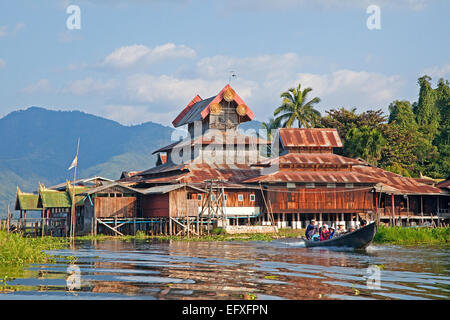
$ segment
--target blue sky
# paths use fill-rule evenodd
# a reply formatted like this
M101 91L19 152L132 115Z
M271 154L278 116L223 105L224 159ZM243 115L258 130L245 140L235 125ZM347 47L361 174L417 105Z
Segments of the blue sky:
M339 0L282 0L274 1L233 0L201 1L179 0L142 0L24 1L19 0L0 2L0 118L12 111L35 105L57 110L80 110L115 120L126 125L152 121L169 125L178 112L198 93L204 98L214 95L227 84L232 69L238 76L230 82L260 120L265 121L280 102L279 93L299 83L313 88L311 97L318 96L323 100L317 107L321 112L336 107L357 107L360 112L372 108L387 110L389 103L396 99L416 100L418 92L417 78L426 73L432 77L435 84L440 76L450 80L450 18L450 2L443 0ZM81 30L69 30L66 25L68 5L79 5L81 12ZM370 5L379 5L382 29L370 31L365 24L369 16L365 9Z

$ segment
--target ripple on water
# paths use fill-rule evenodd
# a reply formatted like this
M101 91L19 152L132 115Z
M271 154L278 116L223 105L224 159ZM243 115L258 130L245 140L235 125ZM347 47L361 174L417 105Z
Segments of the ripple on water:
M296 239L292 241L216 243L175 242L137 243L133 249L133 244L107 241L95 244L85 243L77 250L58 250L49 252L57 256L55 264L31 265L26 273L7 283L18 288L16 292L0 295L0 299L128 299L191 298L216 299L239 298L251 292L259 299L317 299L317 295L305 292L305 288L318 288L326 284L328 292L320 298L333 299L446 299L450 298L448 260L450 250L427 250L384 245L370 245L364 253L338 248L304 248L304 242ZM68 267L70 263L78 265L81 271L82 292L68 292L65 287ZM381 265L381 290L369 290L367 284L367 267L371 265Z

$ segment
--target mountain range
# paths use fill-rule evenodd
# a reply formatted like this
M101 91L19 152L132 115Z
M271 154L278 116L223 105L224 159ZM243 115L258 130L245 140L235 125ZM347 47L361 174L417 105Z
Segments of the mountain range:
M151 122L147 122L139 125L125 126L117 122L79 111L54 111L39 107L31 107L25 110L15 111L0 119L0 217L4 217L6 213L6 207L9 203L12 211L15 199L16 185L24 192L37 191L38 181L48 186L73 179L73 170L67 170L76 154L77 141L80 137L77 177L82 178L97 176L113 179L118 179L122 171L143 170L155 166L156 157L152 152L172 142L171 137L174 128ZM262 125L257 120L243 124L243 129L251 128L258 129Z

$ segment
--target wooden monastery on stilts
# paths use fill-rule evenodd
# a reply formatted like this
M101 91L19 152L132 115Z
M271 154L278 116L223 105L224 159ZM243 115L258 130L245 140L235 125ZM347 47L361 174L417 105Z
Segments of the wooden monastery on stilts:
M188 134L186 138L154 151L158 159L155 167L142 171L124 172L118 181L105 181L77 192L77 234L135 234L139 231L151 234L180 235L195 236L210 233L214 228L221 227L230 233L247 232L273 232L281 228L304 229L312 218L332 226L342 222L348 227L358 225L362 219L396 225L449 224L450 191L447 184L438 185L418 179L408 178L380 169L361 160L344 157L334 153L334 149L343 147L336 129L323 128L299 129L279 129L274 136L273 142L269 142L253 132L246 135L239 130L239 125L254 119L254 114L235 91L228 84L215 96L203 100L198 94L172 122L175 127L186 126ZM55 214L60 210L45 203L44 193L37 198L17 191L16 210L24 211L36 205L43 213L50 209ZM272 156L267 159L267 151L270 144Z

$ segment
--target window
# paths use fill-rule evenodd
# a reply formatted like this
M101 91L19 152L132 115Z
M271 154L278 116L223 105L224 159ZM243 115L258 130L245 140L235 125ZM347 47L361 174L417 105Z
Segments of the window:
M327 186L327 188L336 188L336 184L334 183L328 183Z
M315 184L313 183L306 183L306 188L314 188L315 186Z
M198 194L197 196L197 200L202 200L202 194Z
M215 194L211 194L211 201L215 201L216 199L216 195Z
M254 194L250 194L250 201L253 202L255 201L255 195Z
M296 188L296 184L294 183L292 183L288 182L287 184L287 188L290 189L295 189Z
M238 201L242 202L243 200L244 202L244 196L242 194L238 194Z
M354 187L353 183L347 183L346 185L345 183L345 188L353 188Z
M224 201L227 201L227 194L224 194Z

